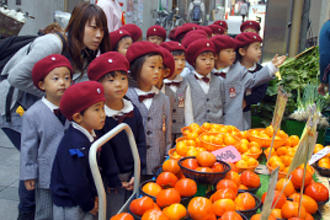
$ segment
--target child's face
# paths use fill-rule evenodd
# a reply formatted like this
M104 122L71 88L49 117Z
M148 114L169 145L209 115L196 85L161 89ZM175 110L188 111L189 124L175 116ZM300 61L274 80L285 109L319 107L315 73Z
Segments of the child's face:
M226 48L228 49L224 49L220 50L217 60L217 63L219 63L223 66L228 67L226 66L231 66L235 61L236 57L236 53L234 49L235 48Z
M128 89L128 79L127 74L122 74L121 72L117 71L115 71L115 75L113 76L110 75L110 74L105 77L101 82L104 88L104 91L107 102L112 102L110 101L118 100L122 99L125 95Z
M106 117L104 109L104 102L99 102L89 107L85 110L83 114L77 113L74 115L73 119L80 125L90 132L95 129L95 130L99 130L102 129L105 123L105 119Z
M64 92L71 84L71 77L69 69L66 67L60 67L53 69L44 79L44 80L39 82L39 87L43 90L45 91L47 99L52 102L57 102L62 96Z
M174 78L182 72L185 66L186 62L185 55L183 54L181 55L177 55L173 56L175 61L175 70L172 78Z
M144 86L148 86L148 87L157 85L157 84L161 78L161 76L163 73L163 60L161 56L159 55L152 55L154 56L146 57L146 58L142 66L142 67L139 78L138 77L138 82L143 84Z
M126 56L127 50L131 45L133 42L132 38L130 37L125 37L121 39L118 44L118 52L125 56Z
M259 34L255 29L251 28L248 28L244 30L243 33L246 32L251 32Z
M159 45L163 42L163 38L162 38L158 36L154 35L155 36L150 36L146 39L149 41L155 44Z
M196 72L197 72L202 75L206 76L207 75L211 72L214 67L215 61L214 54L211 52L204 52L206 53L201 53L196 59L196 63L195 68Z
M261 45L261 43L259 42L255 42L251 44L250 44L246 50L246 52L245 56L242 57L245 59L246 59L251 62L255 63L259 62L260 59L262 54Z

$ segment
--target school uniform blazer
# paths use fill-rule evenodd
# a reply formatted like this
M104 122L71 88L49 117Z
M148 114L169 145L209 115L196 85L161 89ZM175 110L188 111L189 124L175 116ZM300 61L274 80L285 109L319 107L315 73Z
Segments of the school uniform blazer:
M93 209L95 198L97 194L93 178L91 173L88 159L88 155L91 143L84 133L70 126L66 131L59 145L55 158L51 174L51 183L50 187L54 204L63 207L70 207L79 206L83 211L87 212Z
M243 129L243 107L242 107L245 91L248 88L252 88L259 85L263 84L269 81L274 77L270 70L267 66L258 71L253 74L249 73L247 69L238 62L237 62L231 66L224 80L225 88L225 94L224 123L227 125L234 125L239 129Z
M152 175L154 170L160 165L168 151L171 147L171 124L170 103L168 98L161 91L153 97L152 104L148 110L144 104L138 100L138 96L134 88L129 88L126 95L139 110L143 119L144 128L146 137L146 174ZM163 122L165 122L166 131L164 135L163 128Z
M51 110L40 100L39 100L28 109L23 116L21 142L20 165L20 179L23 180L36 179L40 188L48 189L50 182L50 175L53 163L58 146L64 134L65 127ZM66 127L68 127L69 122L66 120Z
M103 172L106 176L109 187L116 187L121 186L121 182L117 174L131 172L135 171L134 170L134 162L133 157L126 132L123 131L114 137L106 144L102 148L100 157L100 161L102 168ZM134 106L133 113L133 117L127 117L120 123L125 123L129 125L134 135L140 158L141 166L142 170L145 166L146 160L146 144L144 128L143 124L143 120L139 111L136 106ZM105 125L102 130L96 132L98 136L103 135L111 130L115 127L120 124L117 120L112 117L107 116L106 119Z

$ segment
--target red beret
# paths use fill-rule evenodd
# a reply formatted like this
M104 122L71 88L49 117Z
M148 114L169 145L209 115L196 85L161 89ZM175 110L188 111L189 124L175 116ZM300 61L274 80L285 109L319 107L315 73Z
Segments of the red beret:
M255 42L262 42L262 38L256 33L252 32L245 32L238 34L235 38L236 42L237 40L238 47L243 47Z
M131 36L129 32L123 29L119 29L117 30L112 32L111 31L109 35L110 37L110 42L111 48L109 49L114 50L116 46L122 38L127 36Z
M73 70L70 62L67 58L60 54L52 54L40 60L36 63L35 64L32 70L32 80L35 86L39 89L40 89L38 83L44 79L53 69L60 67L67 67L69 70L72 77Z
M188 62L192 65L194 65L197 57L202 53L208 51L209 51L215 54L215 49L214 45L212 41L207 39L200 39L191 43L188 47L186 55L187 59Z
M166 30L162 27L158 25L154 25L150 27L149 27L146 34L146 37L153 36L158 36L162 38L164 41L166 38Z
M90 80L98 81L101 78L108 73L115 71L123 71L128 72L129 68L129 64L127 58L123 55L118 52L111 51L113 52L110 52L104 53L97 57L92 61L88 67L88 76Z
M196 30L199 28L199 25L191 23L186 23L181 26L177 27L175 32L174 36L177 41L181 40L185 34L189 32L189 31Z
M215 24L222 27L226 30L228 30L228 25L226 21L222 20L218 20L213 23L214 24Z
M160 46L165 48L169 51L171 52L176 51L181 51L185 52L185 50L184 46L180 43L176 41L165 41L167 42L162 42L160 45Z
M260 24L257 22L252 20L248 20L248 21L243 22L240 27L241 32L243 32L245 29L250 28L254 29L257 32L261 31L260 30Z
M198 30L202 30L206 32L207 36L212 36L212 32L213 32L211 28L207 26L204 26L200 25Z
M231 37L227 35L217 35L213 37L212 36L211 40L214 44L216 49L216 53L218 53L221 51L219 50L225 49L232 48L236 49L237 48L237 44L236 40Z
M152 53L159 53L162 57L163 55L158 46L153 43L146 41L140 41L132 44L128 49L126 55L127 60L128 58L129 63L131 63L136 59L147 54Z
M225 29L221 26L214 24L208 26L212 29L212 33L214 34L218 34L221 35L225 33Z
M66 89L61 99L60 104L60 111L67 119L72 120L73 114L81 112L86 109L95 104L102 101L105 102L104 90L102 84L98 82L94 81L84 81L86 82L81 82L73 85Z
M176 40L174 36L175 36L176 27L172 29L169 34L169 39L173 41L175 41Z
M127 24L123 25L120 29L123 29L129 32L133 40L133 42L137 41L138 39L142 37L142 31L137 25L133 24Z
M197 39L208 39L206 35L204 34L198 33L194 31L194 33L190 33L185 35L181 42L184 47L187 48L188 48L189 45Z
M175 61L173 56L166 48L162 47L160 47L160 49L163 54L163 63L165 67L170 69L170 74L165 78L169 78L173 75L175 68Z

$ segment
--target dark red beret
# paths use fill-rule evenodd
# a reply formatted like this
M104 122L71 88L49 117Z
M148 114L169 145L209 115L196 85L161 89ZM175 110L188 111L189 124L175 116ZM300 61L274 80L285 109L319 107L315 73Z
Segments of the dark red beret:
M133 40L133 42L134 42L141 38L142 36L142 30L137 25L133 24L127 24L123 25L120 29L123 29L129 32Z
M72 120L73 114L81 112L86 109L95 104L102 101L105 102L104 90L102 84L98 82L94 81L84 81L86 82L81 82L73 85L66 89L61 99L60 104L60 111L67 119Z
M212 32L213 32L211 28L207 26L204 26L200 25L198 30L202 30L206 32L207 34L207 36L212 36Z
M225 29L221 26L214 24L207 26L212 29L212 33L215 34L221 35L225 33Z
M186 54L187 60L190 64L194 66L196 59L200 54L204 52L209 51L215 54L215 49L214 45L212 41L208 39L198 39L200 40L196 40L189 45Z
M176 41L165 41L167 42L163 42L159 45L165 48L169 51L171 52L176 51L181 51L185 52L185 50L184 46L180 43Z
M152 53L158 53L162 56L163 55L159 48L160 47L155 44L147 41L140 41L132 44L128 49L126 55L127 60L128 58L129 63L131 63L136 59L147 54Z
M245 32L238 34L235 38L236 42L237 40L238 47L243 47L255 42L262 42L262 38L256 33L252 32Z
M90 80L98 81L101 78L108 73L115 71L123 71L128 72L129 68L129 64L127 58L123 55L118 52L111 51L113 52L110 52L104 53L97 57L89 64L88 71L88 76Z
M172 29L169 34L169 39L173 41L176 41L175 36L176 27Z
M67 58L60 54L52 54L40 60L36 63L35 64L32 70L32 80L35 86L39 89L40 89L38 83L44 79L53 69L60 67L67 67L69 70L72 77L73 71L70 61Z
M146 37L153 36L158 36L162 38L164 41L166 38L166 30L162 27L158 25L154 25L150 27L149 27L146 34Z
M214 44L216 49L216 53L218 53L221 51L219 50L225 49L232 48L236 49L237 47L237 41L233 38L227 35L217 35L213 37L212 36L211 40Z
M244 32L245 29L250 28L254 29L257 32L261 31L260 30L260 24L257 22L252 20L248 20L248 21L243 22L240 27L241 32Z
M110 40L111 50L114 50L116 46L122 38L127 36L131 36L131 34L127 31L123 29L118 29L118 30L111 32L110 32L109 36L110 34Z
M177 27L174 35L175 39L178 41L182 39L186 33L190 32L188 31L197 30L199 27L199 25L191 23L186 23L181 26Z
M226 21L222 20L218 20L213 23L214 24L215 24L222 27L226 30L228 30L228 25Z
M174 74L175 66L175 61L173 55L165 48L160 46L160 49L163 54L163 63L165 67L170 69L170 74L167 76L163 78L169 78Z
M195 32L196 33L189 33L185 35L181 42L183 46L187 49L190 44L191 43L195 41L197 39L208 39L206 35L204 34L199 33Z

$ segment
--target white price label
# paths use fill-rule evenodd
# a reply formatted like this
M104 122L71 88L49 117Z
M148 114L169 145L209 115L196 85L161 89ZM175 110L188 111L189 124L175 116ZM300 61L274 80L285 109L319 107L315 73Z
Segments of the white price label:
M324 157L328 154L330 153L330 147L327 147L325 148L313 155L312 156L310 160L309 161L309 165L311 165L318 161L319 160Z

